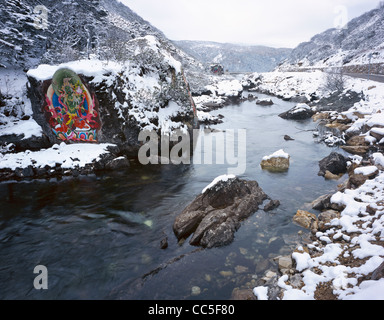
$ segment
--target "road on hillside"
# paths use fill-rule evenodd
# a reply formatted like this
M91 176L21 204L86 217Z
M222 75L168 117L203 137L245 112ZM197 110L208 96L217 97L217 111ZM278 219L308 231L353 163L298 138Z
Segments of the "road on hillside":
M357 78L367 79L370 80L384 83L384 75L370 75L366 74L352 73L345 73L345 75Z

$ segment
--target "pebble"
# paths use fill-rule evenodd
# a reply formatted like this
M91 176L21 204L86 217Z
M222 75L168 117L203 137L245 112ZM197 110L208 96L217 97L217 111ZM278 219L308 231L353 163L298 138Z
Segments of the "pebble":
M220 275L222 275L224 277L229 277L233 276L233 272L231 271L220 271Z
M235 267L235 271L237 274L241 274L245 273L249 271L248 267L238 265L238 266Z
M192 296L197 296L201 294L201 290L200 287L196 286L193 286L191 291Z

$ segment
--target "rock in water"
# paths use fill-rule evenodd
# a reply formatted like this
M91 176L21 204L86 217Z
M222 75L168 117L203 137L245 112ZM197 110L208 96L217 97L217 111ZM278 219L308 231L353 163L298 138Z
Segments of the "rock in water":
M264 157L261 163L262 170L263 169L265 169L273 171L284 171L289 169L290 163L290 156L282 150L280 150L269 156Z
M257 106L258 105L265 106L270 106L274 104L272 100L270 99L260 99L256 101Z
M285 135L284 138L284 140L289 141L294 141L294 139L287 135Z
M286 112L279 115L281 118L289 120L305 120L310 118L316 113L306 104L298 104L298 105Z
M181 214L176 217L173 228L175 235L179 240L188 238L192 233L193 235L190 241L191 245L200 246L206 248L218 247L228 245L233 241L235 233L240 226L241 221L245 220L259 209L259 207L268 197L260 187L256 181L246 181L233 177L233 178L221 180L212 186L206 189L189 205L184 210Z
M338 153L334 152L332 152L329 156L321 160L319 163L320 170L318 174L320 176L325 176L326 172L327 171L328 171L333 174L336 175L347 172L347 159L342 155Z

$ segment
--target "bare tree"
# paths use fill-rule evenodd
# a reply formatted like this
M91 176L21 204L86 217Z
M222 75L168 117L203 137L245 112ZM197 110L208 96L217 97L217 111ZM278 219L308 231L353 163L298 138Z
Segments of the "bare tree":
M331 93L340 93L344 91L346 85L346 81L343 70L342 68L336 68L327 71L326 80L325 78L325 83L322 89L326 92Z

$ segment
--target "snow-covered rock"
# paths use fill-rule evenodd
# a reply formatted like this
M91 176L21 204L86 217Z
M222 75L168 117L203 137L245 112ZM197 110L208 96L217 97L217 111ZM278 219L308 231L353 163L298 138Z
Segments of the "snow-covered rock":
M285 170L289 169L290 163L290 155L282 150L280 150L268 156L266 156L262 159L261 166L263 169L272 170L277 170L277 171L281 170Z
M295 120L305 120L312 117L315 113L311 107L306 104L298 104L293 108L279 115L279 117L280 117L284 119Z
M186 123L193 123L194 113L186 83L185 83L180 62L174 59L171 55L153 35L132 40L129 44L132 58L124 64L94 60L81 60L54 66L48 65L42 65L28 72L28 78L30 82L29 94L31 98L34 118L40 125L52 144L57 143L57 137L52 134L52 129L46 119L46 115L42 111L47 90L51 83L54 73L61 68L68 68L81 76L98 105L98 110L101 124L97 142L117 144L125 152L135 152L139 147L138 135L141 130L154 130L159 133L168 134L173 130L178 129L188 130Z

